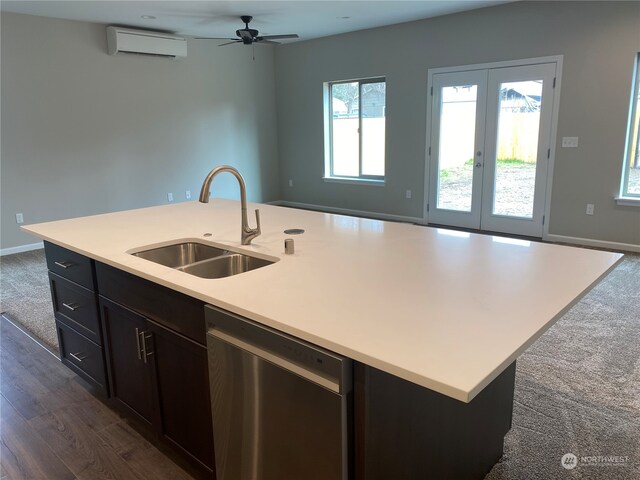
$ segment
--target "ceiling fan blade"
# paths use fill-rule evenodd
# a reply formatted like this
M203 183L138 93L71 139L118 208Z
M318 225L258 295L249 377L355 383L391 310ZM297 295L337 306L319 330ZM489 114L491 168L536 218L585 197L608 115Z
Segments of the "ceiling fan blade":
M222 40L236 40L238 39L233 39L226 37L194 37L194 39L203 39Z
M266 44L279 45L282 43L269 40L265 40L262 38L257 38L254 42L254 43L259 44Z
M266 35L261 37L261 38L266 39L279 39L294 38L298 38L300 37L296 34L285 34L281 35Z
M242 43L242 41L240 40L233 40L225 43L217 45L219 46L223 46L238 43Z

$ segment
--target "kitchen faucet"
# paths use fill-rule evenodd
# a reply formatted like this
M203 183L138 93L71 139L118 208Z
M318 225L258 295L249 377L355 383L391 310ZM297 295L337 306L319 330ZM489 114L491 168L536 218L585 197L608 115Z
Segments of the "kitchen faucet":
M208 203L210 194L210 186L213 179L216 175L222 172L228 172L234 175L239 182L241 201L241 245L249 245L253 239L261 234L259 210L255 210L257 229L250 228L248 224L247 212L246 189L246 185L244 179L236 168L226 165L222 165L215 168L208 174L203 183L199 197L199 201L203 203Z

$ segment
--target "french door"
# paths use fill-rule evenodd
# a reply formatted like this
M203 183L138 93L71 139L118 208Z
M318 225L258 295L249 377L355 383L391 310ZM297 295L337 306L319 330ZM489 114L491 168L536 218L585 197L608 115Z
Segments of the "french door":
M431 134L429 145L430 168L429 181L429 223L439 224L538 237L542 237L547 183L547 172L550 149L556 63L541 64L438 73L432 76Z

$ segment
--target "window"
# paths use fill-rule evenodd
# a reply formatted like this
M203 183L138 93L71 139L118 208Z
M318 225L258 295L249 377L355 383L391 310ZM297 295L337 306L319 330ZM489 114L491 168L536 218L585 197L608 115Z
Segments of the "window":
M629 199L633 199L633 202L640 201L640 141L639 143L640 132L640 54L637 55L634 73L634 81L632 89L631 101L627 134L627 142L620 196Z
M386 84L384 78L367 79L325 83L325 178L379 181L383 181L385 173L385 124Z

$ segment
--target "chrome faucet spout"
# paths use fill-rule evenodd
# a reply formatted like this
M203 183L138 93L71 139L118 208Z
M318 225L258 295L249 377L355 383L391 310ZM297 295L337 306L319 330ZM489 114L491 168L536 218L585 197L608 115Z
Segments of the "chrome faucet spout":
M257 228L253 229L249 227L247 215L246 185L244 179L236 168L226 165L222 165L215 168L208 174L203 183L199 197L199 201L203 203L208 203L209 201L211 183L216 175L223 172L227 172L233 174L238 181L240 187L241 207L241 245L249 245L253 239L261 234L259 210L255 209Z

